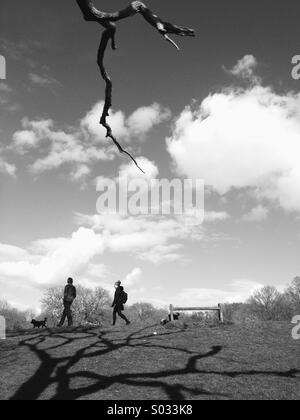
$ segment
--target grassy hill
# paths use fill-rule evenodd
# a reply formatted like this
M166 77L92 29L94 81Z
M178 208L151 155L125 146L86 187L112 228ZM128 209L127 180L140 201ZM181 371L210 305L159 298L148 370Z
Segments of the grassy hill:
M28 399L110 399L114 400L131 399L187 399L300 399L300 342L291 338L291 325L287 323L266 323L245 326L229 325L210 327L180 324L176 327L166 329L159 326L104 327L100 329L87 329L30 331L9 334L7 340L0 342L0 398L17 400Z

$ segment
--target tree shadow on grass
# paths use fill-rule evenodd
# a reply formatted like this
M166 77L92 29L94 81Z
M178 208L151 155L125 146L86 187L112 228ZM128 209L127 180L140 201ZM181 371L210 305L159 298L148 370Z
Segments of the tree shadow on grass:
M31 378L19 388L11 400L37 400L51 387L52 395L47 399L58 400L73 400L83 398L111 388L115 385L127 387L135 387L140 390L144 387L159 390L161 395L168 399L175 400L185 400L187 395L197 398L203 396L211 398L225 398L229 395L210 392L202 388L188 386L183 383L186 375L198 377L202 375L218 375L231 378L245 375L250 376L261 375L296 378L299 373L296 369L284 372L241 371L232 372L200 370L197 364L202 360L221 354L223 347L214 345L208 353L198 354L186 348L173 347L165 344L169 338L181 333L180 330L165 333L153 341L153 333L147 331L148 327L132 333L126 339L118 338L113 339L108 337L113 331L99 333L98 329L78 329L67 332L57 331L49 331L32 335L20 342L20 346L27 349L39 359L40 366ZM180 368L156 371L154 365L152 370L146 368L141 372L128 372L108 375L96 373L89 370L79 370L81 362L94 362L99 366L105 356L112 355L116 352L124 349L129 350L139 349L142 356L144 350L156 350L189 357L187 362ZM63 356L55 357L49 353L63 348ZM71 351L73 345L80 345L79 349ZM75 382L81 386L72 387ZM178 379L182 379L182 383L178 383Z

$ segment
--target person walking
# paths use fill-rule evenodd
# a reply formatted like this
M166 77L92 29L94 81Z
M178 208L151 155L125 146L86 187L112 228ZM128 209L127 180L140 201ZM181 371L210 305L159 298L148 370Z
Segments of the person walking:
M121 285L121 281L119 281L115 283L115 291L114 300L112 304L113 312L113 326L115 326L117 318L117 315L121 318L126 322L126 325L130 325L131 322L128 320L126 316L122 313L124 310L124 304L127 302L128 296L124 289Z
M73 325L73 321L71 307L75 299L76 299L77 293L76 289L73 284L73 279L69 278L67 282L67 284L64 290L64 297L63 299L64 309L60 323L59 322L58 327L62 327L64 324L67 317L68 323L69 328Z

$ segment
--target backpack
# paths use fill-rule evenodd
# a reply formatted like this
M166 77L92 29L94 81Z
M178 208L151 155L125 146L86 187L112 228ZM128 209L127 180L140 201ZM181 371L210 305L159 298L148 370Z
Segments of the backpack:
M128 295L127 293L123 291L120 296L120 300L122 304L126 304L128 300Z

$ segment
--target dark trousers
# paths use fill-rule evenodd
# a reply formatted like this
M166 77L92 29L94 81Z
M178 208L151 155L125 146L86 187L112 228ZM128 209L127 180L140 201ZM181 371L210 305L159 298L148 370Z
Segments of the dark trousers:
M117 324L116 323L117 315L125 321L128 325L130 322L127 318L122 312L124 310L123 307L117 306L117 304L114 308L113 313L113 325Z
M72 304L73 303L64 301L64 309L63 314L61 320L59 324L61 326L63 326L64 323L67 317L68 320L68 326L72 326L73 322L71 308Z

